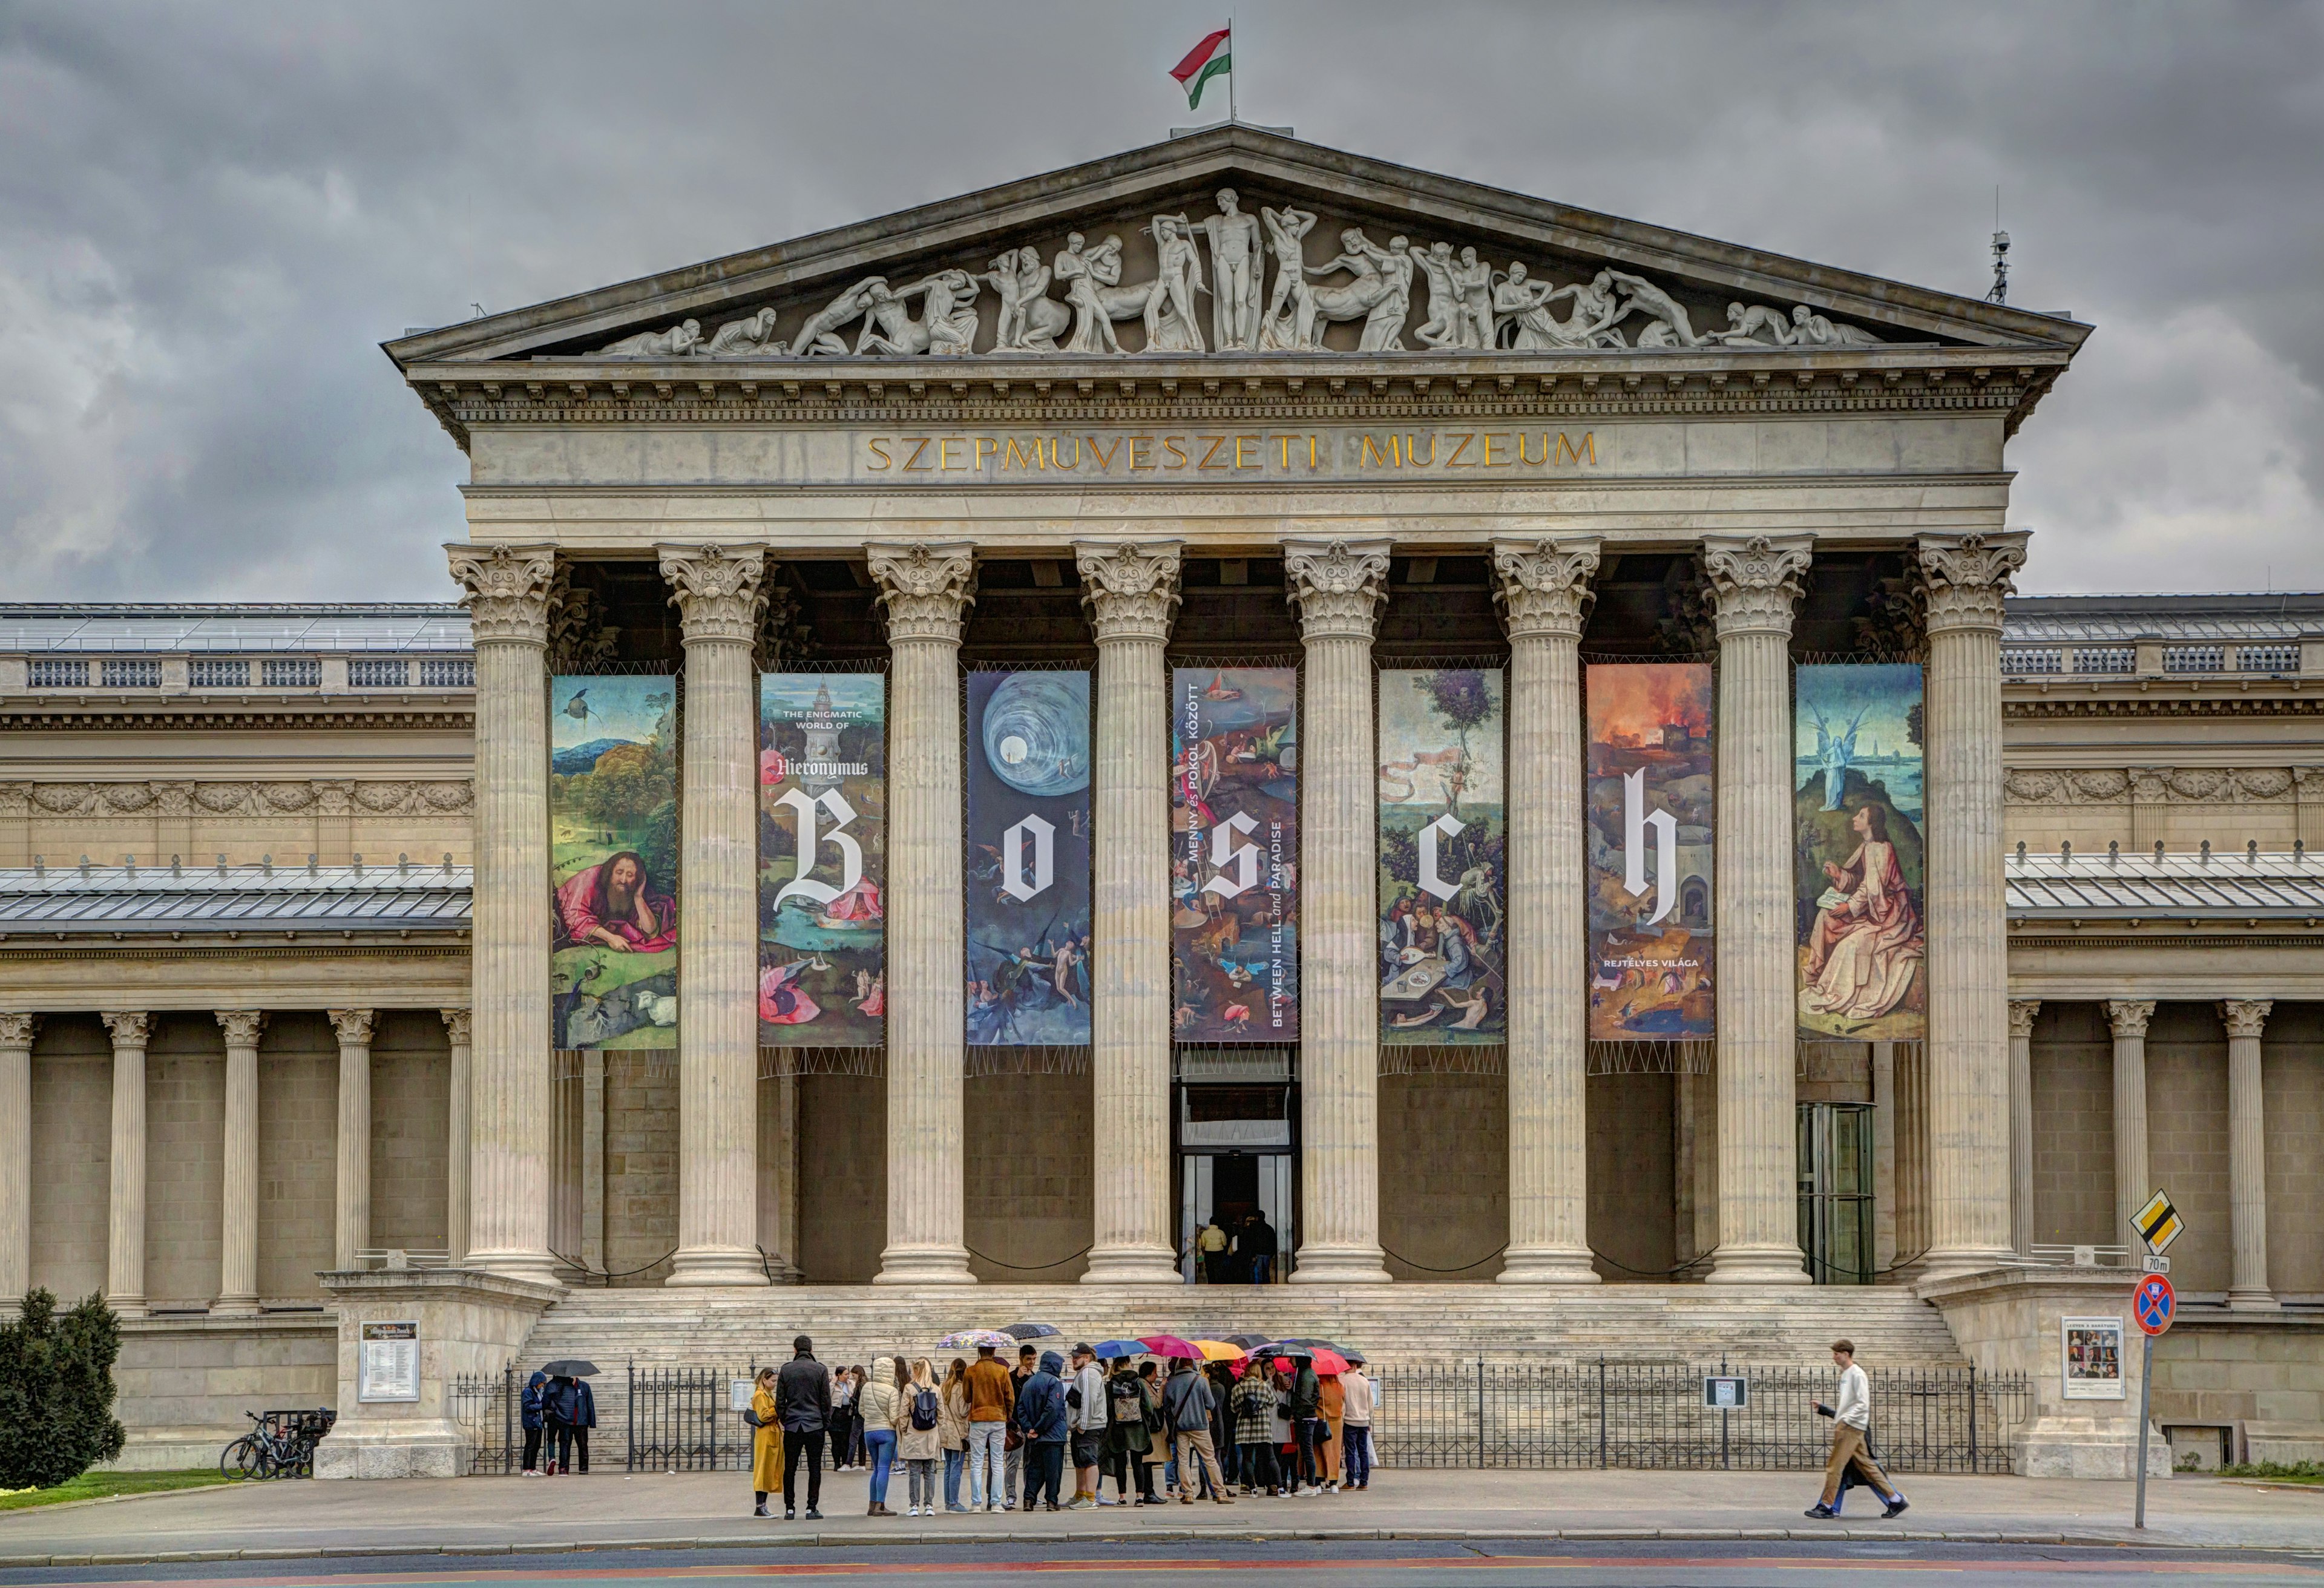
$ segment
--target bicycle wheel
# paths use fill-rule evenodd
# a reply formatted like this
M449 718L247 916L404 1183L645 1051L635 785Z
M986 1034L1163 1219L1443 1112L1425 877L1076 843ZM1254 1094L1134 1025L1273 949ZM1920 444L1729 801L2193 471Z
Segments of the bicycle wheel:
M226 1445L219 1460L219 1468L223 1475L230 1479L240 1479L258 1476L261 1454L252 1436L243 1436Z

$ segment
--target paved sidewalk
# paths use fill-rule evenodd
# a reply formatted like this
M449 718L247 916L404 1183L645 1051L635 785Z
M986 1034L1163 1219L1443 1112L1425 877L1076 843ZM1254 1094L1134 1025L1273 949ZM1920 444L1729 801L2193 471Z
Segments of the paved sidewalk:
M1258 1537L1876 1537L2324 1550L2324 1491L2179 1476L2150 1484L2148 1531L2131 1531L2131 1483L1963 1476L1907 1479L1911 1512L1890 1524L1860 1490L1840 1523L1812 1524L1800 1513L1813 1499L1817 1473L1382 1472L1366 1494L1071 1512L867 1519L863 1474L825 1475L823 1523L753 1519L745 1473L701 1473L355 1482L252 1483L92 1505L0 1515L0 1567L401 1553L519 1553L622 1546L682 1548L878 1543ZM899 1473L889 1497L899 1507L906 1495Z

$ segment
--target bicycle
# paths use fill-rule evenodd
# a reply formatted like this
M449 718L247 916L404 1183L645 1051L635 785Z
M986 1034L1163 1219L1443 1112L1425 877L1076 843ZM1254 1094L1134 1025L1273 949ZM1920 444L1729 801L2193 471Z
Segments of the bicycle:
M315 1445L335 1423L335 1411L324 1408L244 1413L254 1425L254 1430L230 1443L221 1454L218 1465L223 1475L233 1480L311 1476Z

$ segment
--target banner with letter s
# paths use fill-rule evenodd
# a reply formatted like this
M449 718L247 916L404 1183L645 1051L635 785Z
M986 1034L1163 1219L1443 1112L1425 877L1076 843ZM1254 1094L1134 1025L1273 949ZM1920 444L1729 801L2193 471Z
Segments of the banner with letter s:
M1713 965L1713 669L1697 663L1591 664L1587 669L1589 1039L1606 1041L1706 1040L1715 1036Z
M1297 673L1294 668L1207 668L1174 669L1171 782L1174 1039L1182 1042L1289 1042L1298 1039L1296 882L1297 866Z
M1091 886L1092 678L1088 670L972 670L966 696L965 955L965 1041L972 1046L1082 1046L1091 1042Z
M884 1045L884 679L879 674L771 673L760 676L759 1023L762 1047L877 1047Z

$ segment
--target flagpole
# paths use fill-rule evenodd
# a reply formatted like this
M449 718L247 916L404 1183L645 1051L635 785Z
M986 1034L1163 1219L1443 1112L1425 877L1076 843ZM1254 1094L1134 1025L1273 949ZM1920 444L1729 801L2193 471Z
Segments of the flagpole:
M1227 43L1230 56L1228 71L1230 100L1230 125L1234 124L1238 118L1236 110L1235 88L1231 60L1231 54L1233 48L1231 40L1232 20L1230 14Z

